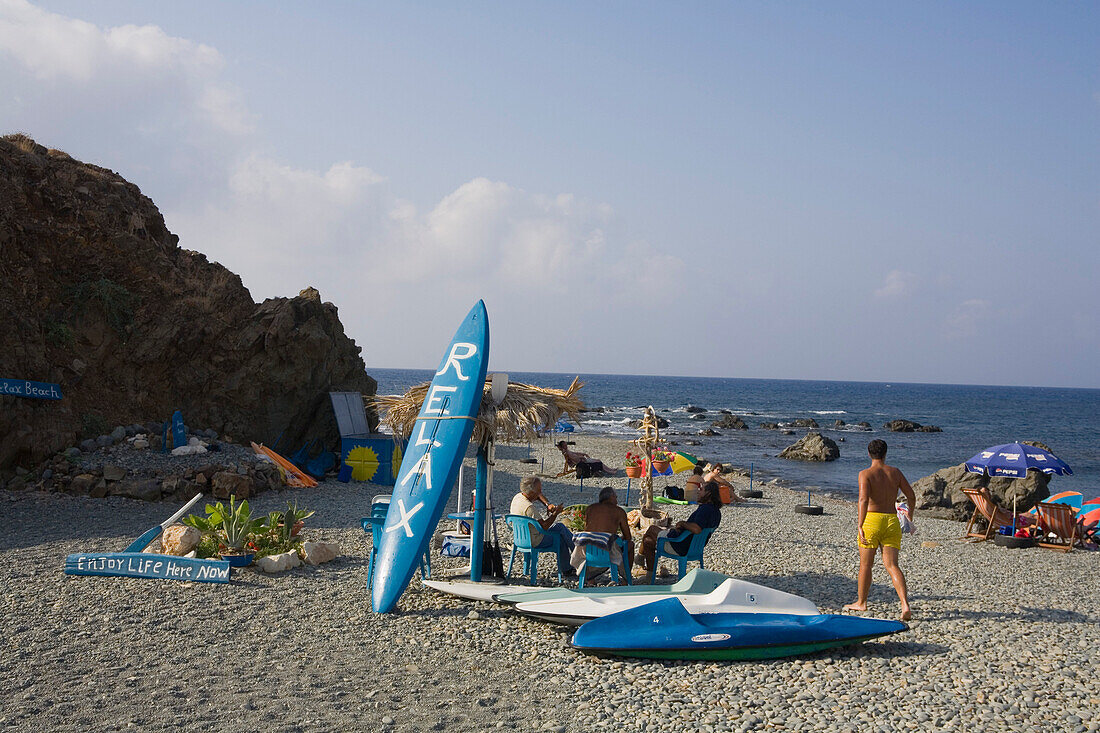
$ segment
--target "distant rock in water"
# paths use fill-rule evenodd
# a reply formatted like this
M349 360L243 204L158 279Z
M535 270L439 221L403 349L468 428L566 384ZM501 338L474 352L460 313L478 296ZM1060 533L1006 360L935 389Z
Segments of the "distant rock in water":
M779 430L779 424L775 422L761 422L759 425L760 429L771 430Z
M813 418L798 418L789 423L790 427L801 428L811 428L815 429L819 428L819 424Z
M689 405L685 408L685 412L692 413L706 413L707 409L693 405Z
M822 462L836 460L841 455L838 446L834 441L817 432L810 432L794 444L784 449L777 457L781 458L815 462Z
M883 427L887 430L895 432L924 432L928 433L935 432L942 432L941 428L932 425L924 426L916 422L904 419L898 419L885 423Z
M723 429L747 430L749 428L740 417L732 414L724 414L721 418L711 423L712 427Z
M167 419L179 408L188 424L206 425L220 433L271 444L284 430L283 445L299 446L306 435L338 438L327 392L342 389L372 395L376 389L355 343L345 335L334 304L322 302L317 290L309 287L298 296L255 303L237 275L199 253L181 248L155 205L134 185L108 169L76 161L65 153L43 147L22 134L0 137L0 287L0 376L60 384L64 399L48 402L0 395L0 469L32 465L61 449L101 435L109 426Z

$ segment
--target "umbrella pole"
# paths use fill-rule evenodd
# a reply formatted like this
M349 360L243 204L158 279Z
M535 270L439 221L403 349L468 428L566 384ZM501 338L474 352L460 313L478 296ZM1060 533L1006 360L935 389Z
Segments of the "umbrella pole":
M485 524L485 517L488 468L488 458L486 448L479 445L477 451L477 462L474 493L474 520L471 527L470 570L470 578L472 582L480 582L482 578L483 544Z

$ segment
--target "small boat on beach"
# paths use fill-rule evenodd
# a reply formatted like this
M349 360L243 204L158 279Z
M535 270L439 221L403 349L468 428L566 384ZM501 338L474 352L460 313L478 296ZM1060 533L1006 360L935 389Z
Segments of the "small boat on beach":
M575 649L601 655L680 660L747 660L776 658L809 653L855 644L907 630L904 622L845 615L770 613L690 613L679 598L667 598L586 622L574 633L571 644Z
M521 598L513 609L524 615L553 623L578 626L594 619L616 615L627 610L650 605L657 601L672 600L692 614L712 615L723 614L781 614L793 616L816 616L821 612L813 602L805 598L739 579L722 576L724 580L710 592L670 592L673 586L638 586L636 592L594 594L581 591L568 591L555 597L545 597L528 600Z
M465 599L478 601L493 602L498 595L520 596L526 591L538 593L538 588L532 590L531 586L510 585L488 581L476 582L423 580L423 585L437 591Z

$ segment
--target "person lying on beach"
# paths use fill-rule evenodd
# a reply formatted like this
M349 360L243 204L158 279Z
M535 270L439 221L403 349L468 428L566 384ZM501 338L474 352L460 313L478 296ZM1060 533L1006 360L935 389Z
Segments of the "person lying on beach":
M567 442L563 440L555 444L561 452L565 460L565 468L558 476L564 475L575 470L578 464L583 463L589 465L593 475L597 474L605 476L610 476L615 474L614 470L606 468L600 460L592 458L587 453L569 450Z
M618 566L620 575L620 584L625 584L630 570L630 559L634 554L634 544L626 512L617 503L617 494L612 487L608 486L600 490L598 502L587 507L584 537L585 543L597 544L608 551L611 562ZM578 539L571 558L572 565L578 573L585 564L585 553L584 544ZM626 540L626 553L625 558L615 539L619 534ZM588 573L587 580L596 577L606 569L600 568Z
M698 507L689 517L687 521L678 522L671 528L651 526L643 537L636 563L641 565L648 571L653 568L658 538L667 537L673 538L668 545L669 550L681 556L688 552L693 535L698 534L705 529L717 528L721 521L721 502L718 485L714 481L703 482L698 492Z
M744 501L736 493L731 484L722 477L724 470L723 464L719 463L714 464L708 464L704 471L702 478L704 482L710 481L716 483L719 488L719 496L722 504L726 504Z
M574 548L572 532L563 524L555 521L564 508L560 505L555 505L548 502L543 495L541 481L538 477L528 476L521 479L520 492L515 495L510 506L510 513L529 517L536 520L543 531L531 530L531 545L536 548L549 547L552 543L551 535L556 534L561 537L557 558L559 572L570 577L577 572L570 566L570 558ZM545 506L544 511L538 504Z
M915 493L900 470L884 463L888 445L878 438L869 443L868 452L872 465L859 473L859 495L857 517L857 529L860 563L857 587L857 601L844 606L845 610L865 611L872 579L872 571L878 547L882 547L882 558L901 603L901 620L908 621L912 616L907 594L907 587L905 577L898 563L902 532L897 515L895 502L899 491L906 496L912 519L915 515L916 501Z

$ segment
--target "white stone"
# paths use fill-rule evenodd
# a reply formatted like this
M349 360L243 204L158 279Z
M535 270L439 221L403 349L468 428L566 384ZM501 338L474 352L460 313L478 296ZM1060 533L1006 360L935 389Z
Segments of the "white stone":
M201 538L201 534L198 529L180 524L174 524L165 529L161 537L162 554L185 556L196 548Z
M281 572L301 565L301 561L296 551L294 551L267 556L260 558L255 561L255 566L262 571L269 573Z
M304 542L302 546L303 560L306 564L315 565L335 559L340 553L340 547L337 543L315 542Z

